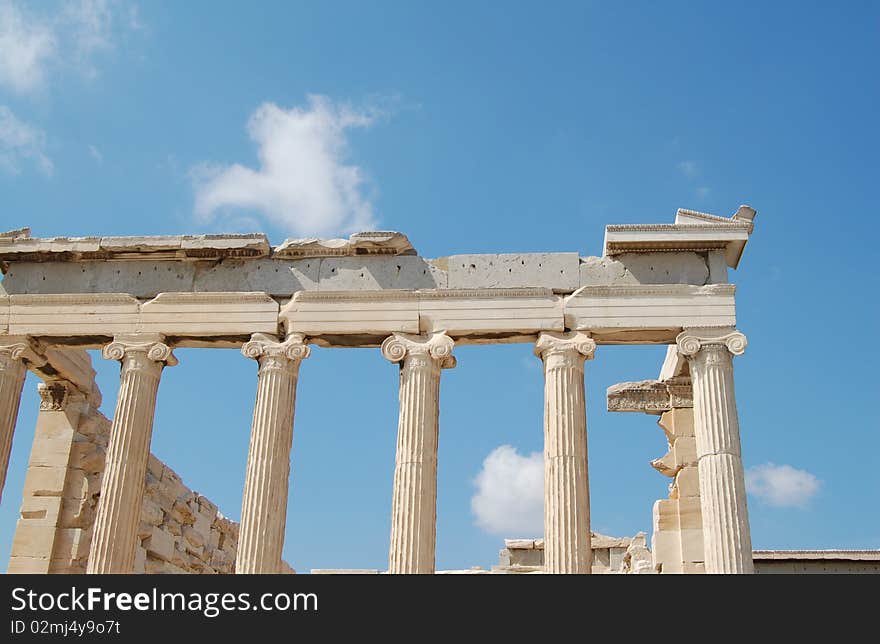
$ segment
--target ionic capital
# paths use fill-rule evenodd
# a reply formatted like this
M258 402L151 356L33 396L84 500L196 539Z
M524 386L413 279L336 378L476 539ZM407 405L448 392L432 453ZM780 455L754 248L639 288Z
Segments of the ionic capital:
M277 337L269 334L255 333L248 342L243 344L241 351L244 356L258 360L262 358L268 358L294 361L298 362L309 357L310 353L310 348L306 343L304 335L296 333L290 334L283 342Z
M40 367L46 364L46 358L35 350L35 346L27 336L0 336L0 359L11 360L19 360L26 361L31 367Z
M102 348L102 357L109 360L123 361L127 357L137 356L156 363L162 363L167 366L173 366L179 363L172 352L172 348L164 343L164 336L151 334L117 335L112 342Z
M723 346L733 355L740 355L744 353L747 343L746 336L741 332L727 328L723 329L700 328L698 329L688 329L679 334L676 338L676 342L679 353L686 357L694 357L706 346Z
M404 361L410 357L419 356L432 360L440 369L448 369L456 366L456 360L452 353L455 342L442 331L424 335L416 335L400 333L395 333L384 340L381 346L382 355L390 361L396 363Z
M574 331L565 333L555 332L541 332L534 348L535 355L544 360L553 355L564 355L571 357L583 356L587 361L593 359L596 348L596 342L586 333L579 331Z

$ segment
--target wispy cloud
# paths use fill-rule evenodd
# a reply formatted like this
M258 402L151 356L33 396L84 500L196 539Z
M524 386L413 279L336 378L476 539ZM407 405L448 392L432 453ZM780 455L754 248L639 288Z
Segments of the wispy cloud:
M700 173L699 165L694 161L688 160L678 162L677 167L682 174L687 178L692 179L697 177Z
M99 74L94 59L97 54L114 49L123 31L138 28L133 20L138 16L136 5L126 0L67 0L59 4L56 11L39 13L33 10L34 6L12 0L0 0L0 85L22 96L45 91L51 71L72 68L91 78Z
M711 192L711 188L706 186L697 187L695 191L698 198L703 199L707 197Z
M88 148L89 153L95 161L99 164L103 164L103 154L93 145L89 145Z
M195 212L204 222L237 209L253 209L283 228L299 236L337 234L372 228L376 224L372 203L365 193L368 183L361 168L348 162L348 134L351 129L370 127L381 113L375 108L359 108L335 103L325 96L309 96L308 106L286 109L270 102L264 103L251 116L247 125L248 134L257 147L259 166L255 169L237 163L225 166L204 162L190 169L195 195Z
M522 537L539 536L543 534L543 455L538 451L525 456L519 454L515 448L509 445L501 445L490 453L483 462L482 468L475 480L477 490L471 500L471 507L478 527L490 534L512 537L517 536Z
M39 170L48 176L53 173L53 164L45 151L45 135L43 131L17 118L15 114L6 106L0 104L0 168L12 174L20 174L22 162L30 162L35 164Z
M42 90L46 81L46 65L57 51L57 42L53 27L45 20L30 14L10 0L0 0L0 85L18 94L24 94Z
M770 462L749 468L746 472L746 486L749 493L761 499L770 505L778 507L794 507L805 508L813 497L818 493L821 483L815 475L804 470L797 469L789 465L779 465Z

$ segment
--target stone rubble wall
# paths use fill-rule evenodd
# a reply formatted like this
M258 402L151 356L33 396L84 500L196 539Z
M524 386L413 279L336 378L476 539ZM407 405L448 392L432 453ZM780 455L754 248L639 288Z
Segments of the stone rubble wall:
M20 516L15 533L8 569L9 573L85 573L88 558L111 422L74 388L64 383L40 385L42 402L25 482ZM225 517L210 500L187 487L179 475L151 454L145 479L145 492L138 533L139 539L135 567L135 573L161 573L228 574L234 571L239 532L238 524ZM294 571L285 563L285 573Z

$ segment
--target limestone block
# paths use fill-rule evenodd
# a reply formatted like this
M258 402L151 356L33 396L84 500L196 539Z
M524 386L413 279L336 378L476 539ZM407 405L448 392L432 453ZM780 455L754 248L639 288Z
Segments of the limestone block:
M164 518L164 513L162 509L155 501L150 498L144 498L142 502L141 516L141 520L151 525L156 526L161 524Z
M652 467L665 476L672 477L676 475L681 466L676 461L673 450L669 450L663 457L652 460L650 463Z
M11 308L10 297L2 293L3 286L0 284L0 334L5 335L9 334L9 325Z
M135 556L134 567L133 572L136 574L145 574L145 566L147 557L146 550L141 546L136 547Z
M728 283L728 268L724 252L720 251L708 251L709 283Z
M12 556L43 558L49 559L54 545L56 529L53 525L41 525L25 520L19 520L13 539L11 552Z
M735 326L734 285L711 285L703 286L681 285L621 285L617 286L584 286L564 300L565 324L567 328L595 331L629 329L675 329L691 326Z
M63 411L42 411L38 418L38 428L34 446L31 452L29 466L46 468L57 467L66 467L69 461L73 434L70 424Z
M686 574L705 574L705 564L702 562L684 562L682 572Z
M92 294L31 295L15 295L11 296L10 333L26 335L87 336L104 336L136 333L138 327L139 305L136 299L124 294Z
M13 264L11 273L3 282L9 284L10 292L39 294L74 293L126 293L135 297L145 299L153 297L162 292L191 291L195 270L194 263L147 260L119 262L109 262L101 260L80 262L76 264L65 262L19 263Z
M194 549L198 549L199 552L204 548L206 541L206 534L190 526L184 526L182 532L184 538Z
M639 284L638 280L628 271L626 266L615 258L605 257L581 257L579 268L579 286L613 285L622 284Z
M173 536L164 531L159 526L152 526L150 536L143 540L143 545L148 555L158 558L164 561L171 561L175 555L175 540Z
M63 527L75 528L90 528L93 521L96 503L91 497L87 497L79 499L66 498L62 500L62 511L59 521L59 525Z
M53 552L53 557L71 560L88 557L89 551L90 540L82 529L78 528L61 528L56 531L55 544Z
M211 522L218 513L218 507L205 496L197 494L196 499L200 507L199 512L205 515Z
M62 508L62 498L58 496L31 496L25 495L22 500L22 504L20 510L20 515L21 519L27 520L29 525L58 526Z
M211 529L213 521L213 517L201 511L194 515L195 518L193 527L196 532L202 535L203 542L211 532Z
M146 521L140 520L137 527L137 538L142 540L148 538L152 533L154 526Z
M97 447L94 443L83 440L73 441L70 453L70 466L81 470L90 475L104 470L105 451Z
M301 290L318 290L321 259L317 258L295 260L272 258L268 259L246 260L227 260L214 264L197 264L193 288L194 292L249 291L257 291L278 297L289 297L294 293Z
M685 529L680 531L679 536L681 547L681 558L683 562L702 562L704 559L704 540L702 527L694 529Z
M51 560L47 558L43 557L19 556L13 550L13 554L9 561L7 572L9 574L46 574L50 571Z
M691 496L677 499L677 510L679 523L677 528L681 530L692 529L702 529L702 523L700 501L699 497Z
M389 335L394 332L419 333L419 315L417 294L403 291L395 292L380 291L359 293L330 293L300 292L286 305L282 307L280 315L288 333L303 333L307 335L338 334L366 334Z
M654 509L654 532L678 531L679 527L678 499L661 499L655 502Z
M405 234L395 231L368 231L353 234L347 239L321 239L315 238L287 239L279 246L274 249L274 257L317 257L359 255L415 255L416 251Z
M418 295L419 321L420 331L424 333L443 331L452 336L461 336L491 333L507 333L536 334L542 331L562 331L564 327L562 311L562 298L548 289L496 289L456 290L442 290L420 291Z
M65 498L74 499L79 499L84 498L88 495L89 483L88 475L83 470L74 468L68 468L63 495Z
M185 550L182 543L177 542L173 550L170 563L184 570L185 570L190 566L191 559Z
M160 480L162 478L163 472L165 468L163 463L156 457L152 454L149 455L147 470L156 480Z
M690 464L695 464L697 460L696 440L694 437L683 436L674 438L673 449L675 462L678 466L682 466Z
M446 258L448 265L448 289L519 288L548 288L560 293L569 293L575 291L580 285L580 258L577 253L528 253L524 254L503 254L457 255Z
M139 331L145 333L160 333L165 335L203 337L208 336L249 335L255 332L276 333L278 329L278 304L265 293L252 292L236 293L231 292L217 293L202 292L198 293L161 293L157 297L141 306Z
M210 562L210 566L216 570L221 571L228 569L232 564L232 560L221 550L214 550L211 555Z
M409 290L443 288L447 286L446 275L433 264L420 257L410 256L388 257L337 257L321 259L319 273L319 291L367 291L405 289Z
M682 572L681 551L679 538L677 532L659 532L655 531L652 538L652 552L654 563L654 567L664 574L674 574Z
M626 253L615 256L614 259L620 262L634 279L637 284L680 284L703 285L709 281L709 269L706 258L694 252L663 252L661 253Z
M60 466L58 467L29 467L26 474L23 495L26 496L62 496L65 486L65 482L67 474L67 467Z
M535 548L534 539L504 539L505 548L509 550L524 549L531 550Z
M689 497L699 497L700 493L699 488L699 479L698 468L694 466L682 468L676 477L675 484L680 498Z
M179 521L170 516L166 516L165 520L162 526L168 533L176 537L182 536L183 527Z

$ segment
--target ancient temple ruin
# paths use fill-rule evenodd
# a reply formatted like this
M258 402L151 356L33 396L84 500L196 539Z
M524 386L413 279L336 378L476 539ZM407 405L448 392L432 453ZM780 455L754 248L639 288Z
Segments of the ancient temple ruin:
M653 572L752 573L753 563L733 380L733 357L743 353L747 339L737 328L734 284L728 283L728 269L737 267L753 229L754 209L742 205L730 218L679 209L673 223L606 226L602 257L582 257L576 252L458 255L433 259L421 258L403 233L363 232L344 240L296 239L272 248L263 234L135 237L34 238L27 229L0 234L0 261L4 275L0 296L0 469L5 477L18 405L27 369L42 378L40 415L9 572L210 572L275 573L286 571L282 556L297 378L312 344L328 347L371 347L400 369L400 409L391 516L388 573L433 573L434 569L439 391L442 370L456 367L456 345L529 342L544 366L545 506L542 570L553 573L589 573L592 569L584 369L609 344L666 344L670 348L655 380L623 383L608 390L608 409L658 414L671 448L654 466L674 480L669 498L654 505ZM257 362L256 397L239 527L224 519L210 501L186 488L177 476L149 454L158 383L165 368L174 367L176 347L235 348ZM112 421L96 412L101 400L86 349L100 349L104 358L121 362L118 402Z

